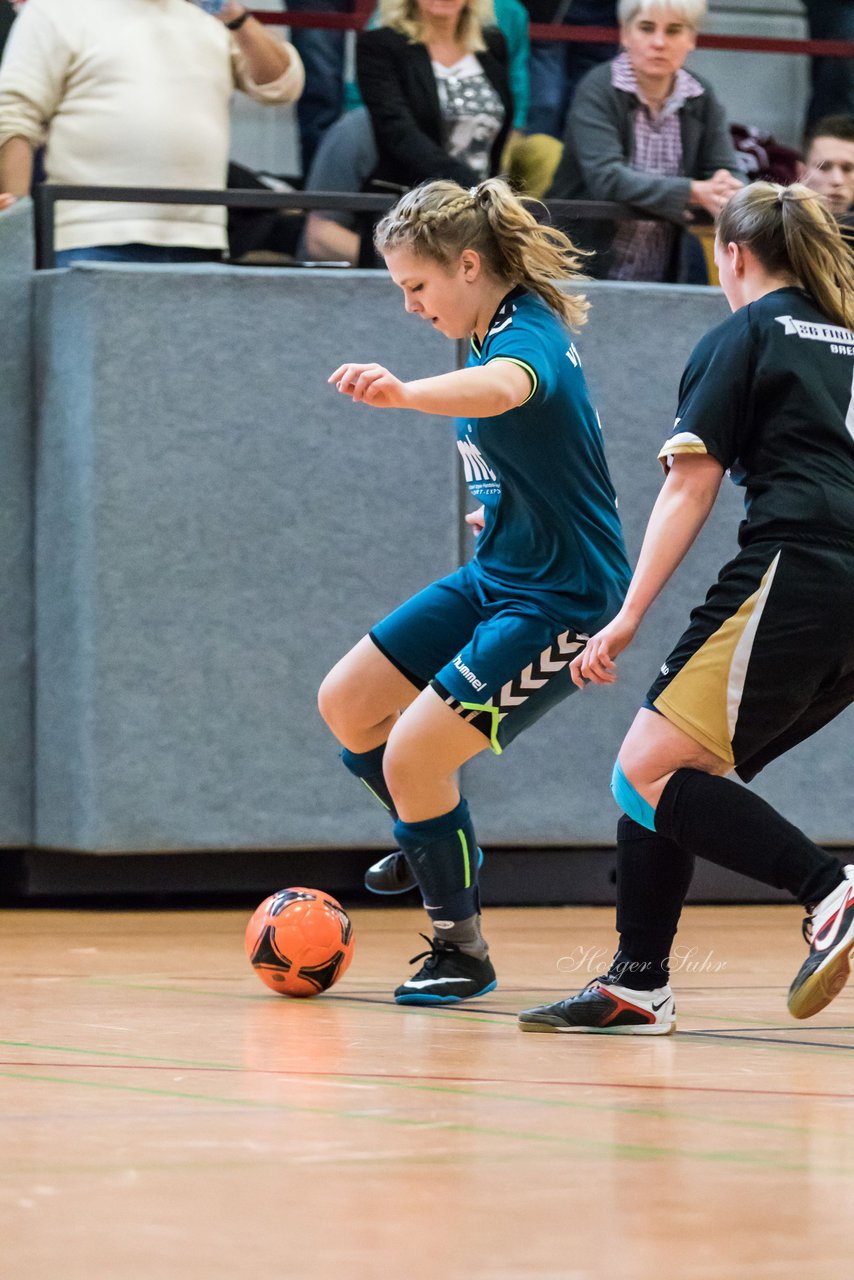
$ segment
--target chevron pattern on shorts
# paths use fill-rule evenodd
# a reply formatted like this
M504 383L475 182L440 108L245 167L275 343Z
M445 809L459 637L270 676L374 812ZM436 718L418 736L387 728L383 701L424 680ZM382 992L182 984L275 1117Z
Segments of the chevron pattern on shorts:
M532 693L546 686L551 678L566 667L587 642L589 636L566 630L516 677L505 683L497 697L492 700L504 713L525 702Z

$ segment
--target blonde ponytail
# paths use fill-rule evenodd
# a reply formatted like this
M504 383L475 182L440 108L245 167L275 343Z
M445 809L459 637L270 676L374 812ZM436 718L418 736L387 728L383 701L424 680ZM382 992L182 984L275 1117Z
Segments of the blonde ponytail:
M800 183L785 187L765 182L756 182L744 188L728 201L716 219L716 232L721 244L734 243L749 248L770 274L792 275L811 296L828 320L844 328L854 329L854 269L850 240L841 233L840 227L820 196Z
M535 202L516 196L504 180L493 177L468 190L449 180L425 183L408 192L376 227L374 244L381 256L394 247L409 247L414 253L448 265L467 248L478 252L488 272L511 285L521 285L538 294L569 327L576 330L585 322L589 304L583 295L564 292L557 285L562 281L583 281L578 269L585 251L578 250L561 230L539 223L527 206Z

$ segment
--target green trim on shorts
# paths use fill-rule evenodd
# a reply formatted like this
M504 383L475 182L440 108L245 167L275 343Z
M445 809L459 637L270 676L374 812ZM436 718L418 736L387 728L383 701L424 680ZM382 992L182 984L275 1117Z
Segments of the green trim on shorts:
M490 745L494 753L498 755L502 754L503 749L498 741L498 730L503 714L500 708L493 705L472 704L458 701L459 708L469 711L488 714L491 718L491 725L489 737Z

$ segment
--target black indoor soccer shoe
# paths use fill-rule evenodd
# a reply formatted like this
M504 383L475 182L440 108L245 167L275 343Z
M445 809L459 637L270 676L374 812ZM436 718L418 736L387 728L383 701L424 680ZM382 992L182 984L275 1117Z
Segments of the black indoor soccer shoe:
M572 1032L631 1035L666 1035L674 1031L676 1026L674 998L669 986L643 991L634 990L609 982L607 975L593 980L580 993L553 1004L540 1006L520 1012L517 1023L522 1031L551 1033Z
M415 887L417 882L402 851L398 850L384 857L369 867L364 878L365 887L373 893L384 895L390 895L403 893Z
M846 865L844 869L845 879L810 912L803 924L804 936L810 947L809 954L791 985L788 995L788 1010L796 1019L805 1019L824 1009L844 987L850 972L850 958L854 950L854 865Z
M415 963L427 956L423 965L414 976L399 986L394 993L395 1001L400 1004L448 1004L483 995L496 988L497 983L495 971L489 958L478 959L464 952L455 944L436 938L430 939L421 934L430 945L430 950L415 956L410 963Z
M373 893L384 895L391 895L403 893L415 887L417 883L403 852L398 850L382 858L367 870L364 881L365 887ZM482 850L478 849L478 868L482 865L484 856Z

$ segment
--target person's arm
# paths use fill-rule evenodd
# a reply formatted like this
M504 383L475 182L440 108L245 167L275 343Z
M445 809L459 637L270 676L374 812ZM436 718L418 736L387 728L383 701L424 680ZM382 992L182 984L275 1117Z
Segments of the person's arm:
M727 117L723 105L708 88L704 97L706 111L696 170L696 178L703 179L715 176L722 171L728 173L741 187L745 182L745 176L738 166Z
M716 217L732 195L744 185L726 169L718 169L710 178L703 180L693 180L691 184L691 204L706 210L712 217Z
M405 382L398 379L385 368L376 364L343 364L327 379L340 393L348 395L354 400L379 408L411 409L439 416L484 418L500 415L524 403L531 396L532 384L529 375L517 365L506 360L496 359L485 365L451 372L433 377Z
M738 169L728 124L723 107L708 88L700 101L703 107L702 128L698 142L697 154L691 165L691 204L703 208L714 217L718 214L727 201L744 183L744 178Z
M441 144L425 133L416 116L413 104L407 96L401 67L416 58L424 59L429 70L429 56L423 46L409 44L386 27L357 33L356 58L358 86L370 116L382 168L393 170L398 181L411 185L427 180L452 179L467 187L477 183L478 177L468 165L451 157Z
M7 207L15 199L28 195L32 181L33 161L33 149L28 140L22 137L13 136L0 149L0 199L6 198L2 207Z
M305 227L305 250L307 260L345 262L354 267L358 264L360 254L361 238L358 233L337 222L328 215L315 212L311 212L307 215Z
M73 63L72 38L64 27L57 28L49 11L27 5L22 9L13 26L0 68L0 193L17 198L27 195L30 191L34 150L45 143L50 123L62 100ZM73 30L73 19L68 22L69 30Z
M582 653L571 663L570 672L575 685L582 688L587 681L599 684L613 683L616 679L615 659L632 641L644 616L682 561L705 523L714 505L725 470L718 460L709 454L679 454L674 459L650 516L639 558L623 605L616 617L590 640Z
M235 79L240 88L262 103L292 102L300 96L304 86L304 70L298 54L292 45L277 38L254 17L250 16L235 30L229 32L236 48ZM246 7L235 0L228 0L216 16L225 24L238 19L247 12Z
M584 179L584 198L622 202L680 224L684 224L686 208L691 198L691 179L687 177L665 177L632 168L621 135L622 93L610 86L610 67L608 63L588 74L579 85L568 114L564 145L575 157Z

